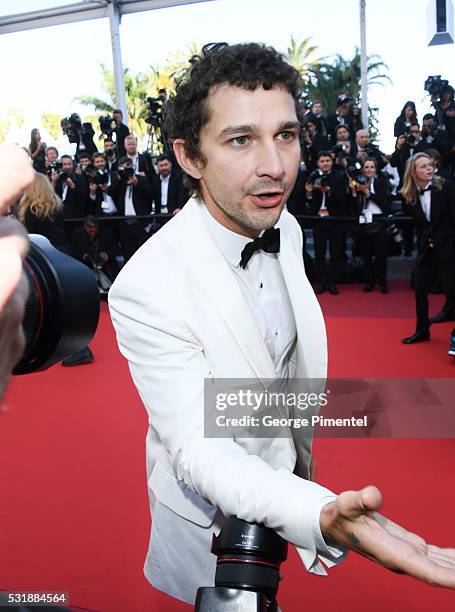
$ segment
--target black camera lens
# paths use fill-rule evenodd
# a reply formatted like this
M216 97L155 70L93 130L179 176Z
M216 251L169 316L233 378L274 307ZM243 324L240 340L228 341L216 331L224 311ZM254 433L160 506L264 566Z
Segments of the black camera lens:
M45 369L87 346L95 334L99 317L99 295L96 280L91 270L75 259L61 252L51 245L46 237L39 235L30 235L31 248L24 263L24 270L29 283L29 294L25 309L23 327L26 340L26 347L22 358L13 371L14 374L24 374Z
M215 586L255 591L264 594L269 601L275 601L280 577L279 572L280 565L287 559L287 542L274 531L261 525L249 523L235 517L227 519L218 537L214 536L211 550L217 557L215 580Z

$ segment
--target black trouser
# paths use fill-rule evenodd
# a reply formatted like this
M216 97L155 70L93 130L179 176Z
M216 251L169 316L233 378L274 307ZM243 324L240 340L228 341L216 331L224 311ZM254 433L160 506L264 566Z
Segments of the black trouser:
M378 282L381 284L386 284L387 278L387 236L383 228L377 236L369 236L361 225L359 228L359 249L363 262L365 282L371 284Z
M345 243L344 232L344 228L329 220L322 220L317 222L314 228L314 245L317 275L321 284L328 284L334 282L334 273L338 270L343 257L343 247ZM329 246L330 266L327 266L326 255L327 245Z
M122 234L122 244L125 262L129 260L143 243L151 236L144 230L147 224L147 222L142 221L128 220L124 222Z
M416 315L417 319L416 330L424 330L430 327L428 295L432 285L439 273L446 299L446 309L451 312L455 309L455 277L454 273L455 259L444 263L438 262L431 252L425 255L421 261L417 260L414 276L414 283L416 306Z

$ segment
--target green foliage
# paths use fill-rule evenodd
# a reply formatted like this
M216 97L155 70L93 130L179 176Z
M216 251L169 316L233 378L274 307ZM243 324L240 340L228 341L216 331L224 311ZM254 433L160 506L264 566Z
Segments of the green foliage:
M361 86L361 60L360 51L357 47L354 56L350 61L337 54L331 62L321 62L309 68L306 75L305 88L305 93L311 101L316 99L321 101L325 113L329 114L335 110L337 98L341 91L347 91L350 96L357 100L359 99ZM368 56L367 65L367 78L369 87L379 85L384 86L385 81L392 82L387 73L388 67L377 55ZM370 121L369 119L370 137L377 137L378 133L377 126L377 109L369 109Z
M22 109L17 107L8 107L6 118L0 118L0 142L3 142L7 137L10 130L15 128L23 128L25 124L25 118L24 113Z
M60 114L55 114L47 112L43 112L41 116L41 124L52 137L55 141L58 140L62 133L61 124L60 124L62 117Z
M286 53L284 54L287 62L299 71L303 78L311 67L312 68L316 63L316 56L318 48L310 44L311 37L302 39L300 42L292 36Z

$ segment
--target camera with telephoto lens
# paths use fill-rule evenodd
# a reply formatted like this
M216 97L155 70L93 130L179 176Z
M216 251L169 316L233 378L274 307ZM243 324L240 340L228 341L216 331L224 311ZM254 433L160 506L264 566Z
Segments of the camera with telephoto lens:
M211 551L217 557L215 579L215 587L200 587L197 592L195 607L195 612L274 612L278 611L277 597L280 575L280 565L287 559L287 542L271 529L230 516L225 522L218 536L213 536Z
M386 230L389 236L391 236L393 240L401 250L404 246L404 242L403 238L402 233L399 228L396 224L392 222L387 224ZM394 219L397 215L391 214L386 217L389 219Z
M131 166L126 166L118 169L118 174L120 179L126 181L133 177L135 174L134 168Z
M83 132L82 122L80 117L77 113L73 113L68 117L66 117L61 120L61 126L63 133L67 136L70 143L79 143Z
M109 115L105 115L107 116L100 116L99 119L99 124L101 132L106 136L112 136L113 133L116 126L116 125L115 121L113 117Z
M306 182L309 184L313 184L314 188L323 187L329 187L329 174L319 169L315 169L309 176Z
M146 123L147 123L155 127L161 127L163 120L163 114L164 100L160 97L147 97L146 100L148 104L148 114L145 119Z
M99 317L99 296L97 284L93 274L85 265L55 248L45 236L30 234L30 249L24 262L23 269L29 285L29 293L24 312L23 329L26 341L26 346L22 358L13 370L13 374L24 374L45 369L86 347L95 335Z
M108 159L112 159L115 155L115 150L113 149L107 149L105 152L105 154Z
M424 90L428 92L433 99L440 99L441 95L443 89L447 88L449 85L449 81L445 79L441 79L441 75L436 75L434 76L428 76L424 84Z

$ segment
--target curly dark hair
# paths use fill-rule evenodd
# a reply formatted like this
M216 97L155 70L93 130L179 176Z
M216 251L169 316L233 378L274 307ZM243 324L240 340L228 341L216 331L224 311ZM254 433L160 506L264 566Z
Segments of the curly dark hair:
M261 86L267 91L276 86L284 88L293 96L297 107L303 85L300 73L286 62L281 54L271 47L258 43L250 43L230 45L226 43L211 43L204 46L200 55L194 55L190 60L191 67L188 76L177 84L176 93L170 100L165 122L165 130L171 143L178 138L185 139L185 151L191 159L206 163L200 148L200 132L210 119L210 112L207 102L210 89L215 86L223 84L240 87L252 91ZM192 193L200 193L199 181L185 174L185 183Z

